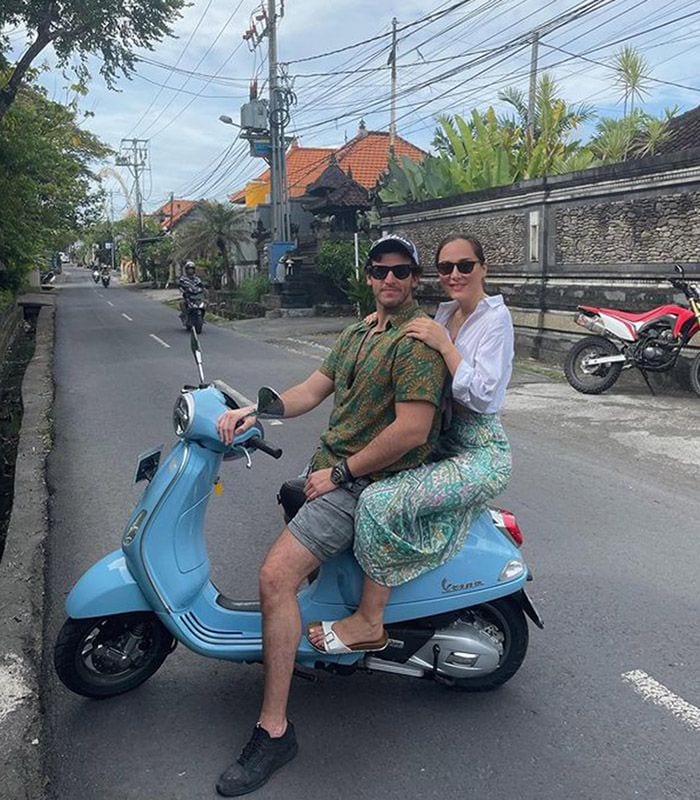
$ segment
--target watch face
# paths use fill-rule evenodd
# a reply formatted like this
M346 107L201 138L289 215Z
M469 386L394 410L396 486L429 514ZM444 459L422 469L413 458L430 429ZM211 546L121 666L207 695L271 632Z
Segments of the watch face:
M338 464L332 467L330 475L331 482L336 485L340 485L343 481L343 473Z

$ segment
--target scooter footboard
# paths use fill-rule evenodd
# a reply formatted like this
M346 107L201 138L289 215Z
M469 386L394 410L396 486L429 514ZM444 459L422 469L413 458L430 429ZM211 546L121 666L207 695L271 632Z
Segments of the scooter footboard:
M67 597L65 604L65 609L68 616L76 619L139 611L147 611L152 609L134 580L127 566L121 549L112 552L96 563L81 576Z

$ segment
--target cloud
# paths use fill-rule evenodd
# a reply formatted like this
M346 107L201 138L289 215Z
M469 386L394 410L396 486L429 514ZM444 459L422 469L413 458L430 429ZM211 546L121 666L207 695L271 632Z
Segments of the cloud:
M298 98L289 127L306 146L336 144L353 135L362 116L371 129L389 128L390 76L387 65L392 17L397 16L399 26L397 115L399 132L424 149L430 147L437 112L468 114L472 107L498 106L498 90L511 85L527 92L530 66L530 45L485 54L582 5L581 0L473 0L432 22L415 22L453 6L454 1L429 3L417 0L286 0L278 38L279 60L289 62L290 83ZM145 207L154 209L173 191L222 198L266 167L264 163L245 154L233 158L243 147L237 144L218 171L214 168L232 142L235 130L217 120L224 113L237 120L240 106L247 99L249 80L255 76L264 95L268 72L266 40L253 53L241 39L259 2L222 0L195 0L174 28L177 36L142 54L151 63L140 63L136 77L119 81L119 92L109 92L97 76L82 106L96 115L84 124L117 150L123 136L150 139L150 196ZM695 10L693 3L659 5L651 0L616 0L542 35L538 67L552 71L565 98L573 104L587 102L606 114L621 114L620 91L609 68L552 49L549 44L609 64L623 37L643 53L657 78L693 87L700 72L700 15L666 26L667 22ZM684 110L699 104L700 91L654 83L644 105L654 113L677 103ZM56 70L41 79L57 99L63 99L65 80ZM377 37L381 38L326 58L303 59ZM96 76L100 62L90 62Z

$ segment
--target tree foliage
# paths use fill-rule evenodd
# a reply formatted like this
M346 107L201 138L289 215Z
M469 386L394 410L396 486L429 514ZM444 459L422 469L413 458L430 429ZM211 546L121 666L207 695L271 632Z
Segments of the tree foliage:
M216 285L216 272L225 274L228 288L235 288L231 255L240 252L240 246L251 239L250 223L244 209L229 203L221 203L214 201L203 201L198 203L188 219L179 226L175 233L174 253L176 258L183 260L188 259L206 258L215 268L215 274L211 276Z
M61 67L74 67L81 84L88 78L87 58L90 54L98 56L101 62L100 73L111 88L120 73L127 77L133 72L136 61L135 50L139 48L153 50L153 45L172 33L170 26L179 16L186 0L55 0L2 0L0 7L0 29L10 25L27 28L29 44L0 86L0 121L14 101L20 86L36 57L49 45L53 47Z
M17 291L28 269L52 251L65 250L79 228L98 217L100 212L100 196L94 189L91 165L94 160L104 157L111 151L93 135L77 126L75 107L66 107L48 100L42 90L25 87L0 127L0 272L0 287Z
M620 119L600 118L595 132L587 143L575 137L575 132L596 117L594 109L588 105L572 106L565 101L551 75L544 73L537 82L532 120L524 92L512 87L501 90L498 98L513 110L510 115L498 115L490 106L485 113L475 110L465 119L458 115L438 117L439 127L432 140L436 152L417 164L406 157L391 161L379 195L382 201L388 203L410 203L514 183L521 180L565 173L653 154L668 137L668 123L677 110L667 110L663 117L657 118L634 107L635 100L640 100L648 90L649 74L645 60L629 47L619 52L615 59L616 82L623 90L624 113Z

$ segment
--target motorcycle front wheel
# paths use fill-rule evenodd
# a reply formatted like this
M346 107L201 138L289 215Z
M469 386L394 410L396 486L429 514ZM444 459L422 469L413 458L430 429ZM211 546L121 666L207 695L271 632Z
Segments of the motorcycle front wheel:
M619 355L619 350L611 341L600 336L586 336L572 347L567 355L564 365L564 371L567 380L573 388L582 393L589 394L599 394L612 387L617 380L622 369L623 362L615 362L590 366L586 363L592 359L608 356Z
M526 655L529 639L528 624L521 606L518 601L511 597L505 597L465 610L460 620L475 624L492 639L501 651L501 656L497 668L489 674L474 677L455 678L453 686L457 690L476 692L492 690L502 685L512 677L520 667Z
M203 317L201 312L198 312L193 315L193 326L197 334L201 334L203 326Z
M690 383L693 390L696 394L700 395L700 353L693 360L690 365Z
M111 697L131 690L143 683L157 671L173 648L175 641L172 636L152 612L133 613L82 619L67 619L59 632L54 650L54 665L59 678L66 687L79 695L95 698Z

